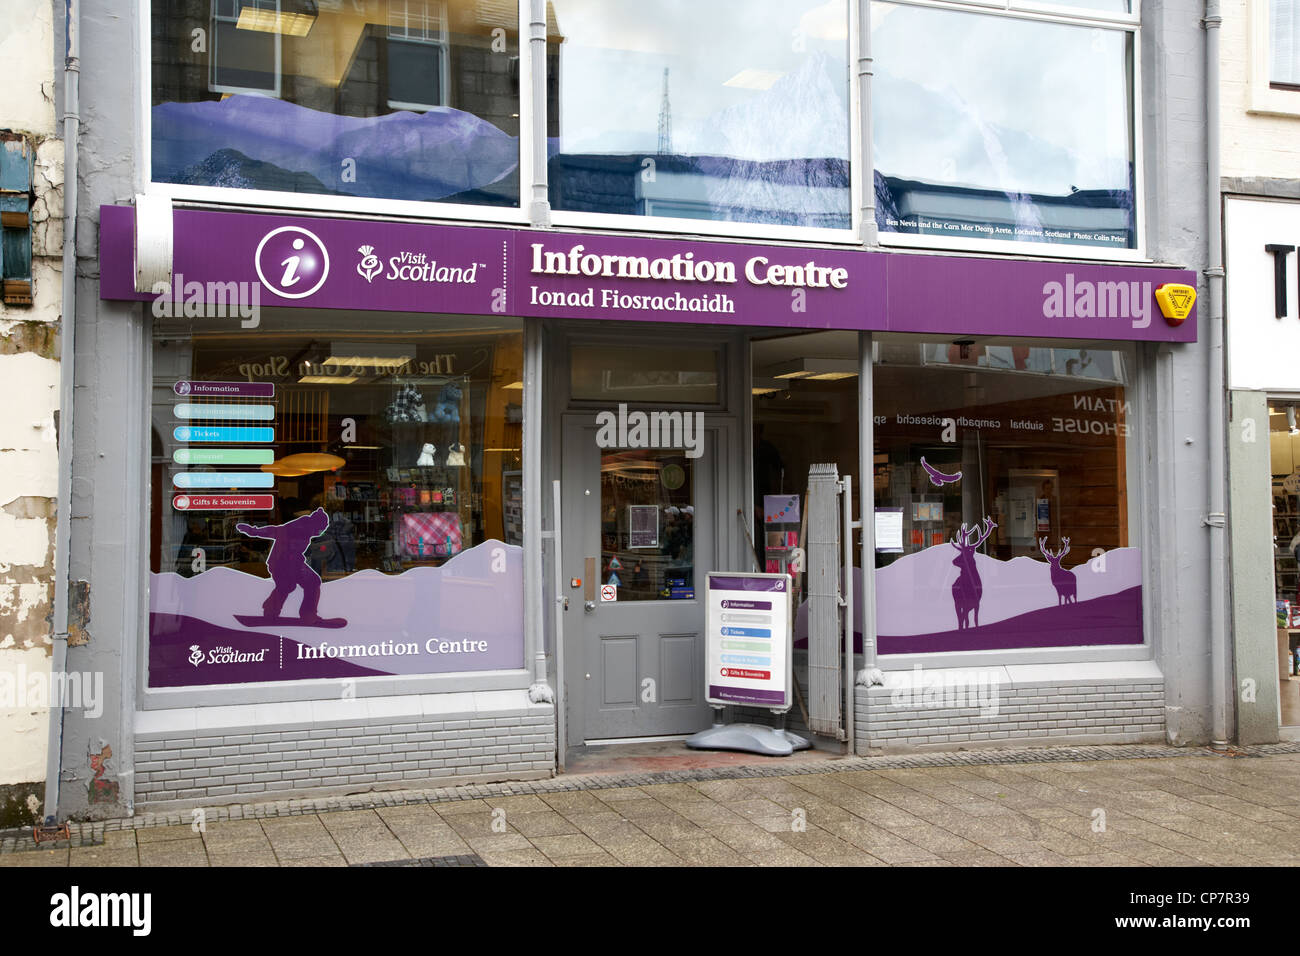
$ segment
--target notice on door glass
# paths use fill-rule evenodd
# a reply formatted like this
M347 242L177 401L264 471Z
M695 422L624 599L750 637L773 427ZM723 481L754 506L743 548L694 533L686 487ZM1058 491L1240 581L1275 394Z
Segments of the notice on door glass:
M875 529L876 551L881 552L903 552L903 508L875 508Z
M790 682L790 576L783 574L764 574L712 573L707 576L707 699L714 704L751 704L779 710L790 707Z

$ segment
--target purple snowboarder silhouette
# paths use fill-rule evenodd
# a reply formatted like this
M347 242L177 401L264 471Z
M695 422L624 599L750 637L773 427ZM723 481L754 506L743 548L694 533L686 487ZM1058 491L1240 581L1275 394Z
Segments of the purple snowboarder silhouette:
M303 592L299 618L304 624L321 620L317 612L322 583L319 576L306 561L306 553L311 541L324 532L329 525L329 516L323 508L318 508L309 514L301 516L281 525L255 526L243 523L236 524L236 530L247 536L268 539L273 542L266 563L275 587L262 606L266 620L278 620L285 601L295 589L301 587Z

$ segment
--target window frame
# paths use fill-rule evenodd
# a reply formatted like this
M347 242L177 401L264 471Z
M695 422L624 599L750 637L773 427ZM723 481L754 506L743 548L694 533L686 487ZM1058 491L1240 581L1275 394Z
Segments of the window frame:
M1275 84L1270 77L1270 47L1271 19L1269 5L1270 0L1249 0L1247 15L1248 32L1247 57L1249 76L1249 97L1247 112L1251 114L1291 117L1300 117L1300 85Z
M556 227L594 230L681 233L721 237L861 246L864 140L861 125L861 92L855 68L861 54L858 35L860 0L845 0L848 11L848 43L846 64L849 118L850 224L846 229L739 222L721 220L582 212L551 209L551 220Z
M905 652L880 655L879 665L884 671L909 670L917 665L930 668L1042 664L1158 661L1160 652L1159 610L1156 593L1163 585L1154 556L1157 549L1152 527L1146 516L1151 512L1146 479L1156 471L1151 465L1158 443L1150 431L1153 396L1150 391L1153 377L1148 343L1094 339L1066 339L991 336L974 338L976 344L986 346L1024 346L1053 349L1100 348L1121 353L1130 380L1125 384L1126 399L1132 402L1132 421L1138 425L1126 442L1126 487L1129 542L1125 547L1142 550L1142 642L1138 644L1104 645L1086 644L1045 647ZM901 333L881 332L873 334L872 366L879 365L879 344L923 346L943 341L943 337L927 333ZM875 426L870 432L874 450Z
M528 0L517 0L517 16L519 71L519 194L516 206L484 206L462 203L347 196L157 182L152 179L152 115L153 71L151 30L152 0L137 0L141 73L138 106L141 114L136 149L139 160L135 175L137 193L167 199L172 202L254 208L280 208L292 211L389 217L425 220L448 220L527 225L530 188L533 176L533 105L531 97L531 44L529 40Z
M1129 250L1062 243L1040 243L958 237L916 235L878 230L878 241L883 248L942 250L1022 256L1126 262L1151 262L1146 252L1145 173L1142 112L1139 98L1142 87L1140 16L1136 13L1114 14L1046 3L968 0L887 0L897 5L922 7L1129 33L1132 46L1132 73L1129 97L1132 125L1130 133L1134 174L1134 226L1136 245Z
M534 89L532 81L532 44L529 37L531 0L517 0L519 79L519 198L513 206L484 206L462 203L347 196L155 182L152 178L152 83L151 0L138 0L141 75L135 192L183 203L255 209L275 208L303 212L530 226L531 193L536 172L545 178L546 170L534 170L534 115L546 109L546 88ZM1115 14L1029 0L890 0L897 3L1129 32L1132 38L1133 66L1130 92L1134 173L1136 249L1113 249L1074 245L909 235L876 230L876 243L884 249L946 250L989 254L1125 262L1151 261L1146 254L1143 125L1139 96L1142 86L1140 18L1137 13ZM597 231L700 235L715 238L862 247L865 166L874 164L867 153L857 64L860 59L860 0L848 0L848 90L850 137L850 225L848 229L551 210L549 223L557 227ZM1294 106L1281 115L1300 115L1300 99L1291 100ZM1269 91L1284 96L1288 91ZM1257 5L1268 0L1250 0Z

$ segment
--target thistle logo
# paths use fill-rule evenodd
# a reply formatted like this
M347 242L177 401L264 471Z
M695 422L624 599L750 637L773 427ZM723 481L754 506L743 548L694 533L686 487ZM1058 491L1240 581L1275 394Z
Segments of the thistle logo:
M188 658L189 662L196 668L203 662L204 656L199 646L197 645L191 645L190 648L191 653Z
M298 226L284 226L267 233L260 242L255 253L255 267L261 283L281 298L296 299L306 298L319 290L327 278L329 270L329 257L324 243L312 232Z
M357 268L357 272L369 283L373 280L374 276L381 272L383 267L379 259L374 253L374 248L369 245L363 245L357 250L363 257Z

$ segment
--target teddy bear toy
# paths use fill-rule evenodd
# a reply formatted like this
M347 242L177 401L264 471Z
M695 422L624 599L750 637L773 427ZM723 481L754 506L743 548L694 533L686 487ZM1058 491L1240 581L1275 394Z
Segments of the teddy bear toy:
M450 382L442 387L429 418L432 422L459 424L459 405L462 395L462 390L457 384Z

